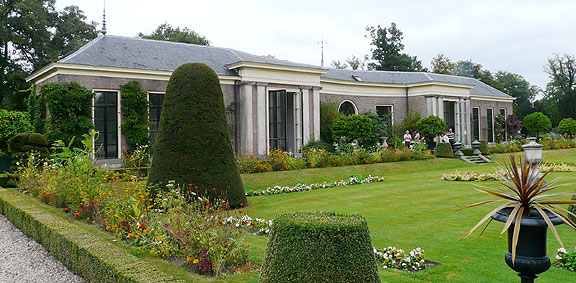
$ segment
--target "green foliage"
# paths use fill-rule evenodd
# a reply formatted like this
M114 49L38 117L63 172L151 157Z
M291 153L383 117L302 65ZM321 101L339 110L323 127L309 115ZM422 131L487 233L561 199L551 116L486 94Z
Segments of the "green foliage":
M334 102L327 103L320 103L320 137L322 141L329 143L333 143L333 126L334 122L338 120L340 116L338 109L338 105Z
M373 139L375 130L375 126L373 121L369 118L365 116L356 114L351 114L353 115L344 116L335 122L333 126L333 138L339 141L341 137L346 137L346 141L350 142L354 140L358 140L361 145L370 145L374 143Z
M536 133L536 137L537 135L538 139L541 132L549 130L552 126L550 119L547 116L540 112L535 112L526 116L524 119L524 124L527 129L532 133Z
M490 154L490 150L486 141L480 140L480 147L479 149L482 155L488 155Z
M151 168L148 181L148 185L158 185L162 186L173 180L178 184L194 184L199 187L201 193L212 199L222 197L228 201L231 207L239 207L247 204L242 182L236 164L226 118L223 96L218 77L212 69L204 64L190 63L178 67L172 74L167 86Z
M576 205L570 205L568 209L570 212L576 215ZM576 222L576 216L574 216L570 214L568 214L569 217L572 221ZM574 200L576 200L576 195L573 195L571 199Z
M544 109L545 113L551 117L555 125L563 118L576 118L576 58L572 55L565 54L561 55L555 54L553 57L549 58L545 70L548 74L550 78L550 82L547 85L543 101L545 105Z
M563 118L565 119L561 120L558 126L558 129L561 134L568 135L572 137L576 134L576 120L575 120L571 118Z
M381 282L367 224L364 218L358 215L344 215L328 212L295 212L279 215L273 223L260 276L259 282Z
M389 115L383 115L385 116L378 115L370 110L362 114L363 115L371 119L374 123L375 129L374 127L373 142L374 144L380 141L380 137L386 136L390 136L390 127L389 123L390 119Z
M57 11L54 4L55 0L18 0L16 1L2 1L0 8L0 65L0 104L2 108L25 111L26 105L27 93L21 91L29 88L30 84L26 82L25 78L31 69L37 70L51 62L55 61L62 55L69 53L97 36L95 22L87 23L85 14L76 6L65 7L63 11Z
M25 112L12 111L8 111L0 108L0 155L4 155L8 153L9 146L10 140L14 137L19 133L28 132L32 129L30 122Z
M499 90L515 98L514 102L514 113L518 115L521 119L533 111L532 102L540 90L537 86L531 84L523 77L521 75L503 71L499 71L494 76L498 83L495 87Z
M39 165L42 161L48 157L48 144L46 139L43 135L36 133L20 133L13 138L10 143L10 151L12 155L12 161L10 169L12 171L16 171L20 166L24 166L32 161L28 159L34 159L33 165Z
M420 134L428 140L433 140L436 136L440 135L446 131L448 127L445 121L434 115L423 118L416 124L416 128Z
M370 69L389 71L414 71L418 72L422 71L426 71L426 69L422 67L422 62L418 60L416 56L411 56L402 52L405 46L402 43L403 37L403 33L397 28L395 23L391 23L390 27L386 28L379 25L374 27L366 26L367 35L371 40L372 50L371 59L377 62L368 63Z
M33 123L37 131L44 134L50 143L55 141L60 140L67 144L73 141L73 146L82 147L81 140L82 136L87 133L93 128L92 117L92 103L93 93L77 83L73 82L66 84L50 83L41 86L39 99L37 100L34 112L35 114L35 119ZM46 115L45 108L50 115ZM41 117L46 117L43 122Z
M317 141L311 141L307 144L305 145L303 149L305 150L308 148L315 148L324 149L325 151L333 153L335 149L334 148L333 144L328 143L321 140Z
M158 40L177 42L188 43L200 45L210 45L210 41L205 37L186 27L184 29L180 29L180 27L173 28L171 25L166 22L156 28L156 29L153 33L149 34L138 33L139 38Z
M441 142L437 144L435 155L437 157L454 158L454 153L451 145L452 144L448 143Z
M129 147L129 150L134 150L136 147L149 145L150 141L149 132L149 117L148 113L149 107L149 103L147 99L147 92L141 87L140 83L136 81L133 81L121 86L121 92L123 120L121 125L122 133L125 137Z
M506 118L502 115L500 114L496 116L494 124L495 141L498 143L502 142L505 140L506 128Z
M92 225L81 223L72 222L55 209L47 206L36 200L24 195L16 190L3 190L0 194L0 213L4 214L17 228L43 246L58 260L64 264L67 268L88 282L183 282L170 275L161 271L155 266L148 262L140 259L121 248L111 242L111 238L103 232L95 231Z
M401 142L403 142L403 140L402 135L403 137L405 131L408 130L412 132L417 129L417 124L422 118L420 113L416 111L412 110L410 110L408 114L399 125L394 126L394 135L400 138ZM391 144L393 143L388 143Z
M432 59L431 64L432 68L431 72L434 73L451 75L454 68L454 63L452 63L450 59L443 54L438 54L437 56Z

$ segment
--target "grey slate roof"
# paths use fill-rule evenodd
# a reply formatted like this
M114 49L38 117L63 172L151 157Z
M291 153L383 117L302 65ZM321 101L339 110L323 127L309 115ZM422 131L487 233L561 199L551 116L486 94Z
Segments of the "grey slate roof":
M234 71L227 68L228 65L240 62L251 62L284 66L323 69L318 66L298 63L255 55L233 49L145 39L108 35L97 37L76 51L59 60L58 63L64 63L94 66L126 68L147 70L172 71L182 64L189 62L196 62L203 63L214 69L218 75L237 75ZM469 85L475 86L469 92L473 94L508 98L511 97L473 78L417 72L366 71L335 69L326 69L326 73L321 76L324 78L349 81L356 81L352 75L358 76L364 82L399 84L408 84L426 82L442 82Z
M357 76L364 82L394 84L409 84L431 82L439 82L450 83L474 86L470 91L471 94L507 98L512 97L478 80L473 78L449 75L445 75L432 73L416 72L377 71L365 71L341 69L331 69L321 77L325 78L348 81L358 81L352 76Z
M321 68L317 66L264 57L226 48L153 40L108 35L98 37L76 51L58 61L58 63L64 63L94 66L126 68L149 70L172 71L184 63L193 62L203 63L214 69L218 75L237 75L234 71L227 69L227 65L239 62L252 62L294 67L315 68Z

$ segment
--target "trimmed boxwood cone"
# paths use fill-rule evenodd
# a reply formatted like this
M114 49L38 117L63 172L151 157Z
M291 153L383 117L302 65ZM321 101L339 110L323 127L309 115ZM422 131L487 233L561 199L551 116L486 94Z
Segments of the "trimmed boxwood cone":
M225 198L231 207L245 206L247 202L241 179L237 169L226 118L222 91L218 77L214 71L206 65L198 63L189 63L178 67L173 73L169 80L164 99L156 143L153 154L153 158L148 181L148 185L155 185L164 188L167 183L172 180L177 184L182 185L193 184L203 194L211 198Z
M364 218L358 215L343 215L330 212L293 212L278 216L273 222L260 277L260 283L274 282L381 282L367 224Z

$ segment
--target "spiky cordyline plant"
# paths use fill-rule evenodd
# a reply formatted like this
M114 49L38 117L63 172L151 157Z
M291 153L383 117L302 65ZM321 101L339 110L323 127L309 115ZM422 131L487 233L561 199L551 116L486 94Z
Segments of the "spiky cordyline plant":
M536 169L532 167L532 162L528 162L520 158L520 167L517 166L515 157L511 154L509 163L505 162L498 174L502 177L500 182L507 190L476 185L476 190L498 197L501 199L483 201L464 207L469 208L492 203L503 203L489 213L481 220L467 233L460 238L467 237L494 214L499 211L505 208L513 208L501 233L505 233L515 219L513 232L512 251L512 260L514 265L516 250L522 218L530 215L530 210L534 209L540 214L552 231L560 245L564 247L562 242L552 222L545 211L549 211L569 226L576 230L576 223L569 218L563 215L564 212L576 217L576 215L557 205L570 204L576 204L576 200L550 200L549 197L568 195L576 195L576 193L562 193L544 194L561 186L556 184L560 178L558 178L547 184L545 180L550 171L542 173L540 169Z

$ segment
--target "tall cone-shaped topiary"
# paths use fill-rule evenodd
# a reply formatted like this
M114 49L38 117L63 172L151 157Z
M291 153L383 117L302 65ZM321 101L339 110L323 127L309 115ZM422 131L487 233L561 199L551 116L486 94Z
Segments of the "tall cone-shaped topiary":
M173 73L168 83L164 99L158 132L153 154L153 159L147 184L163 187L171 180L180 185L187 185L191 184L198 187L197 191L211 198L223 198L227 200L230 207L246 206L247 202L241 179L237 168L227 124L223 96L218 77L214 71L206 65L198 63L188 63L177 68Z

